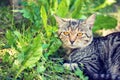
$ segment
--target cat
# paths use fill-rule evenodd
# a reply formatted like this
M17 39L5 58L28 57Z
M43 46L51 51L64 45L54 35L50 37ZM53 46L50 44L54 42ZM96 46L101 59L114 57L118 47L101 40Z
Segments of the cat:
M118 32L112 33L104 37L93 37L92 29L95 21L96 15L96 14L91 15L91 16L84 20L80 19L80 20L75 19L71 19L61 18L57 16L55 16L56 21L58 24L59 29L58 30L58 35L63 44L63 46L67 49L71 49L71 51L69 51L69 55L66 57L68 57L67 62L64 63L64 66L66 66L70 68L72 70L76 70L76 68L77 68L81 69L84 73L85 75L89 77L89 80L120 80L120 32ZM81 65L82 63L82 67Z

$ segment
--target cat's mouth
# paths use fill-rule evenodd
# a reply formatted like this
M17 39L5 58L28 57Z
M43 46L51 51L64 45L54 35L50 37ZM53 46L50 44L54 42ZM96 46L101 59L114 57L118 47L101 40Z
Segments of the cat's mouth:
M81 45L70 44L69 46L68 44L68 48L74 49L79 48L83 48L87 46L83 45L85 46Z
M75 49L73 48L78 48L78 47L72 44L68 46L70 47L69 48Z

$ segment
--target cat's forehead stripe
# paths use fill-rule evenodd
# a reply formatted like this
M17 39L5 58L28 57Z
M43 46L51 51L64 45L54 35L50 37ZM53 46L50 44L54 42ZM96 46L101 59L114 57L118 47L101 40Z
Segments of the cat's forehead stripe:
M78 27L79 23L79 21L77 20L70 20L69 22L69 26L68 24L67 28L71 27L69 28L76 29Z

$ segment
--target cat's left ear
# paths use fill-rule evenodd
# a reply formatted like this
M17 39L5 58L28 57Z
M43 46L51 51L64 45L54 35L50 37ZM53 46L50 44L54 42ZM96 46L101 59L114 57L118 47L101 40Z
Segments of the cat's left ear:
M60 25L64 23L63 19L55 15L53 16L55 17L57 24L58 22L59 28L60 26Z
M89 24L89 28L92 29L93 26L95 21L96 15L97 14L92 14L91 16L86 19L85 23L88 24Z

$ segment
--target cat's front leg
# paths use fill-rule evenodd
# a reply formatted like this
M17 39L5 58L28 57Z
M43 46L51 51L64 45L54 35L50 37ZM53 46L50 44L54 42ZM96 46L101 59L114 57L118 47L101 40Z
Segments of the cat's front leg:
M105 74L101 74L97 73L99 74L95 73L89 73L88 75L90 79L91 80L120 80L120 75L114 74L108 74L110 73Z
M65 68L69 70L73 71L78 68L78 64L76 63L65 63L63 64L64 68Z
M111 76L112 80L120 80L120 75L116 74L111 74Z

